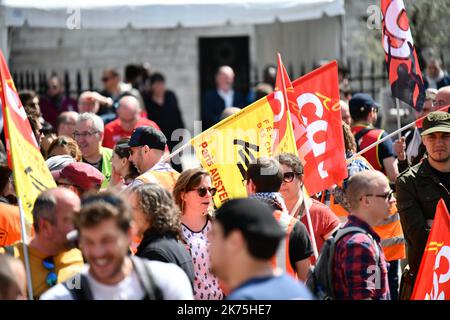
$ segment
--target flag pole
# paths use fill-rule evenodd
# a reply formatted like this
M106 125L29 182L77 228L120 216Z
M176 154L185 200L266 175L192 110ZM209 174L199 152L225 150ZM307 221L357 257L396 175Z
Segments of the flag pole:
M311 243L312 241L313 252L316 260L317 262L318 256L318 251L316 242L313 228L311 220L310 213L307 202L308 197L309 197L306 192L306 190L303 185L302 188L303 196L303 200L305 204L305 209L308 227L310 233Z
M398 98L395 98L396 102L397 118L397 128L400 129L401 127L400 110L400 102ZM398 138L400 141L401 137L401 132L398 132Z
M413 126L419 121L423 120L426 116L422 116L414 121L398 129L379 140L368 146L352 156L352 157L347 160L347 163L351 161L362 154L375 147L379 144L385 141L407 129L408 129ZM445 111L443 110L450 108L450 104L445 106L433 111Z
M32 284L31 271L29 257L28 246L27 241L28 241L26 232L25 219L25 214L23 209L22 202L20 198L18 198L18 203L20 215L21 230L22 236L23 250L25 267L26 271L27 278L28 294L29 300L33 300L33 288Z

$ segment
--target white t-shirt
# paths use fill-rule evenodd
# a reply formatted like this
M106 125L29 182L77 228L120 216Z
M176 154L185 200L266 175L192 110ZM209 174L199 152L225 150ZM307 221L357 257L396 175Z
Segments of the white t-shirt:
M154 279L162 294L164 300L193 300L192 288L189 280L184 271L175 264L156 261L144 260L150 266ZM87 276L91 291L95 300L140 300L144 298L145 293L139 281L137 274L134 270L125 278L115 285L108 285L102 284L95 280L89 273L89 266L85 265L80 273ZM74 300L68 289L62 284L58 284L41 295L40 300Z
M209 248L210 243L208 238L208 234L212 227L211 220L208 220L203 229L199 232L195 232L188 228L186 225L182 224L182 231L184 240L189 246L189 250L193 260L195 277L194 278L194 298L197 300L223 300L223 293L219 285L219 281L217 277L211 273L210 267Z

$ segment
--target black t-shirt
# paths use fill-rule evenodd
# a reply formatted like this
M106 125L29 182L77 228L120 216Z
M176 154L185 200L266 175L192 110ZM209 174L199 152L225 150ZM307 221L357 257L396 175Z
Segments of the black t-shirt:
M432 170L434 174L445 187L450 191L450 172L442 172L437 170L430 165L430 167Z
M305 226L301 221L297 221L294 225L292 230L290 234L289 243L289 256L291 263L292 269L296 270L295 263L302 260L308 258L313 255L313 251L309 235Z
M192 259L187 249L180 241L169 235L163 236L153 235L147 233L142 240L135 255L139 257L168 263L173 263L179 266L185 272L193 287L194 281L194 268Z
M82 161L88 164L89 164L101 172L102 172L102 167L103 157L101 157L99 161L95 163L91 163L84 159L83 157Z

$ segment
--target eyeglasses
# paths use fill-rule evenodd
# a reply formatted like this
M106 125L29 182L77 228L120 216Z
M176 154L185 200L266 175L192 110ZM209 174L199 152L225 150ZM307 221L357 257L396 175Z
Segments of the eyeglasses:
M383 198L388 201L391 201L393 197L394 192L395 191L391 190L390 191L386 193L379 195L381 194L367 194L364 196L372 196L376 197Z
M73 133L73 137L76 139L83 137L83 138L90 137L98 133L100 131L94 131L92 132L85 132L79 133L81 132L75 132Z
M213 197L216 193L217 189L215 188L209 188L201 187L203 188L199 188L190 190L188 191L192 191L196 190L199 196L202 197L206 196L207 192L209 192Z
M110 80L112 78L107 77L103 77L101 78L102 82L106 82Z
M46 282L49 287L53 287L57 282L57 275L55 271L55 264L53 258L54 257L46 257L42 262L45 269L49 270L49 272L46 277Z
M292 182L294 180L295 176L299 176L301 174L294 172L285 172L283 175L283 182L288 183Z

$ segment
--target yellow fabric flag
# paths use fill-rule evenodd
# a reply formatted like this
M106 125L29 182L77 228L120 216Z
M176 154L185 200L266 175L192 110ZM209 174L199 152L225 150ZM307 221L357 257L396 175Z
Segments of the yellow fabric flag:
M271 156L284 152L297 153L291 122L284 94L280 90L251 104L237 113L229 117L192 139L191 143L204 169L208 171L212 178L212 183L217 189L214 201L217 207L229 199L247 196L245 183L247 166L261 156ZM281 119L287 122L282 137L279 133L277 122ZM272 150L275 144L277 149Z
M35 200L42 191L56 186L55 182L42 156L23 107L18 96L17 92L3 56L0 52L0 99L3 111L7 152L9 165L13 172L17 197L20 199L25 215L26 222L30 227L33 221L32 210Z

